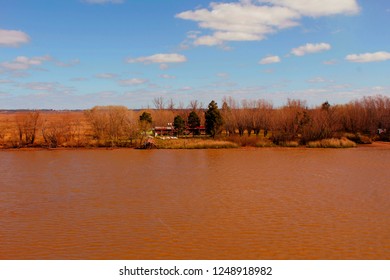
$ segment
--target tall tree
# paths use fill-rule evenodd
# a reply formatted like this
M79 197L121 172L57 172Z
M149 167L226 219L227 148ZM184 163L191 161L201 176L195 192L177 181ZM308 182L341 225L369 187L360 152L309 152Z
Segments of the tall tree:
M195 129L200 126L200 119L198 115L195 111L191 111L188 117L188 118L187 122L189 127L193 133L193 135L197 135L199 134L199 130Z
M173 125L176 131L178 136L183 133L183 132L185 128L185 120L179 115L177 115L174 119Z
M214 138L215 136L221 132L222 127L223 123L223 119L219 110L217 104L213 99L208 105L208 109L205 114L205 123L206 133L210 135Z

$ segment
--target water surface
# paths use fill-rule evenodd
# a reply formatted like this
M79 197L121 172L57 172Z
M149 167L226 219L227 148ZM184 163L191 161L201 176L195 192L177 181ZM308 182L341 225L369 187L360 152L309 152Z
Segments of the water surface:
M203 150L106 150L0 151L0 259L390 259L390 149L372 148L350 149L309 149Z

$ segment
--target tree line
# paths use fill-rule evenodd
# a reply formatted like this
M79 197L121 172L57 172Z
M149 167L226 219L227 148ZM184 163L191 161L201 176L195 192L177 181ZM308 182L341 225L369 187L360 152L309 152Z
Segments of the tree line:
M190 136L199 137L199 128L203 126L207 136L214 138L224 138L232 141L245 138L259 138L266 139L277 145L292 141L303 145L311 141L316 141L324 139L347 137L358 143L366 143L377 140L390 141L390 98L383 96L363 97L363 98L341 105L335 105L325 102L315 107L309 108L305 100L289 99L282 107L274 107L272 103L264 99L250 100L237 100L231 97L224 97L220 106L214 101L210 102L206 108L199 102L195 100L185 107L181 103L176 107L172 100L165 102L163 97L156 98L153 102L156 108L141 110L130 110L124 106L97 106L77 114L66 112L49 113L40 111L32 111L17 113L12 116L5 114L0 119L0 146L4 148L29 147L37 146L48 147L139 147L147 137L153 136L152 131L155 126L166 126L171 122L176 136Z

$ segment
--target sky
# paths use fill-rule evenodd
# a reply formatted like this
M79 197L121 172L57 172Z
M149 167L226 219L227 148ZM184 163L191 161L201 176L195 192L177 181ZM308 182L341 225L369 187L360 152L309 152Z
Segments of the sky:
M178 106L187 106L191 100L197 100L205 106L213 99L220 105L224 97L231 97L237 100L251 100L264 99L280 107L290 98L306 100L309 106L315 106L327 101L332 104L342 104L367 96L379 95L390 96L390 0L228 0L222 1L180 0L0 0L0 109L86 109L98 105L123 105L133 109L151 107L155 98L163 97L166 102L172 101Z

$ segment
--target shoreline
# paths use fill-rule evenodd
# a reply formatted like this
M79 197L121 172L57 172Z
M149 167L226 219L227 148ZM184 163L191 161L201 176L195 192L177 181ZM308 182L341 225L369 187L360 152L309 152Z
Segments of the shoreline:
M77 150L81 151L94 150L112 150L110 151L119 150L233 150L250 150L273 149L289 149L287 150L295 149L316 150L321 149L325 150L330 149L330 150L339 149L348 149L355 148L359 149L366 148L381 148L385 150L390 150L390 142L377 141L370 144L357 144L356 147L337 148L327 147L328 148L320 147L308 147L303 145L295 147L276 146L255 147L251 146L235 147L224 148L224 147L197 148L161 148L147 149L143 149L132 147L59 147L55 148L39 147L40 146L34 147L6 148L0 147L0 152L13 151L27 152L30 151L73 151Z

